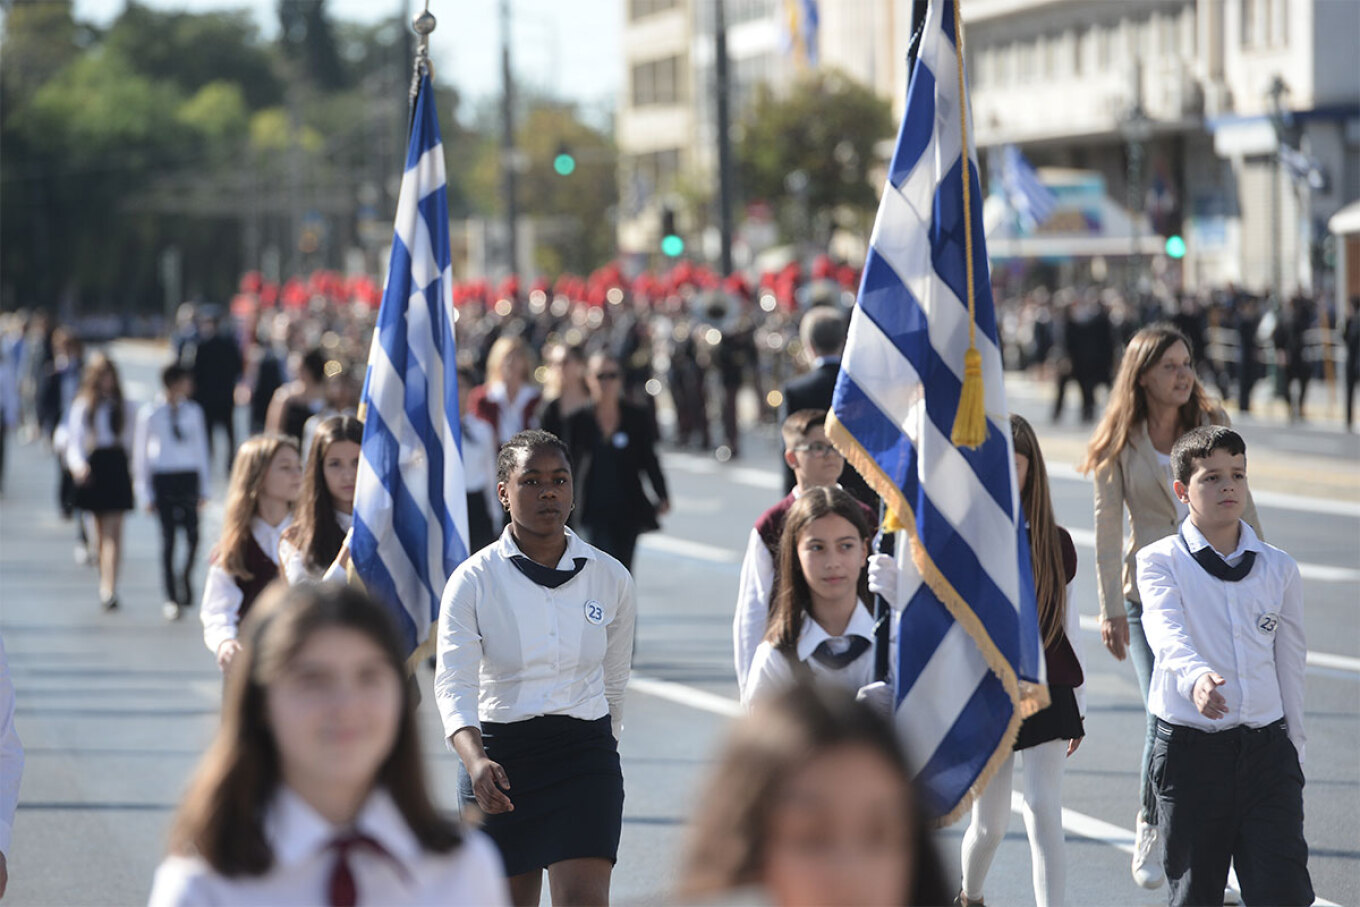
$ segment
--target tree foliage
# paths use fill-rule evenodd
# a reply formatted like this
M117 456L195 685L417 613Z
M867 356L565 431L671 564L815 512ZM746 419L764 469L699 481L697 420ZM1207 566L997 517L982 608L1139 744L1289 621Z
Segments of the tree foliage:
M786 233L797 235L800 201L792 188L804 183L804 200L810 217L828 227L834 224L856 228L871 217L877 203L877 189L868 181L876 143L892 135L891 105L864 86L836 71L822 71L803 79L784 97L762 86L740 125L734 156L739 182L747 200L763 200L777 207ZM806 180L789 179L800 172Z

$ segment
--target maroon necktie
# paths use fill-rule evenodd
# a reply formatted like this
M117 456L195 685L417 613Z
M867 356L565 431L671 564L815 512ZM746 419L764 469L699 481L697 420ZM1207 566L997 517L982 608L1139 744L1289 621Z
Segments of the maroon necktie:
M328 847L336 852L336 860L331 872L328 888L328 904L332 907L357 907L358 902L356 882L350 864L349 853L357 847L367 847L383 856L391 858L387 850L377 841L371 837L357 832L351 832L335 837Z

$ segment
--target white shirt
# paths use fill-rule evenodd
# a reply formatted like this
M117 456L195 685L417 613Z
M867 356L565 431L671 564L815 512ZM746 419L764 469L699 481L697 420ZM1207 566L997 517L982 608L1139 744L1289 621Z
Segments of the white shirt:
M199 495L206 498L210 489L208 444L204 418L200 405L188 399L178 404L179 440L174 435L171 404L162 397L140 408L136 422L132 451L134 479L137 499L149 503L154 503L154 491L151 480L153 474L196 472L199 478Z
M240 608L244 600L244 595L233 576L215 562L209 568L204 588L200 611L200 617L204 627L204 643L215 655L223 642L237 637ZM291 524L292 518L290 513L276 526L272 526L258 516L252 519L251 531L255 540L265 554L278 564L281 535Z
M15 690L10 676L2 637L0 637L0 854L8 854L10 849L12 826L17 807L20 783L24 764L24 750L14 725L15 705Z
M490 498L494 500L497 482L496 471L496 458L498 453L493 430L489 424L480 419L466 415L461 421L462 454L464 465L467 492L490 491Z
M567 547L557 569L572 569L576 557L588 559L580 574L554 590L537 585L511 563L510 556L521 554L508 525L498 541L467 558L454 572L444 590L440 611L435 696L447 738L463 727L481 728L481 721L508 723L551 714L594 720L609 714L616 738L621 730L623 698L631 667L637 594L630 574L617 560L593 547L566 528Z
M1239 563L1247 550L1258 552L1251 573L1239 582L1219 580L1203 569L1190 553L1210 545L1191 520L1185 520L1179 533L1147 546L1138 553L1137 584L1143 607L1143 628L1155 656L1148 703L1150 712L1167 722L1212 733L1241 725L1257 728L1285 717L1289 735L1302 763L1306 738L1303 723L1306 649L1304 633L1302 583L1297 565L1290 555L1260 540L1248 524L1241 522L1239 547L1225 559L1230 565ZM1218 690L1227 702L1228 715L1216 720L1202 716L1193 703L1193 689L1198 678L1213 670L1227 681Z
M857 604L844 633L839 637L832 637L812 616L805 616L796 649L797 659L807 665L816 681L829 683L853 692L874 681L874 617L862 602ZM793 685L797 677L787 657L767 641L762 641L757 649L744 688L743 704L749 705ZM811 656L823 641L845 640L853 636L860 636L872 643L857 659L840 669L823 665Z
M737 674L739 697L745 702L745 687L755 655L767 628L770 601L775 573L773 557L758 530L752 528L740 572L736 607L733 624L733 644L735 668Z
M539 393L536 387L527 383L522 385L513 401L509 400L506 386L502 383L496 382L488 386L486 398L499 406L498 424L495 428L497 437L508 440L515 434L532 426L525 420L525 409Z
M463 842L448 854L425 851L387 792L380 789L371 794L356 819L354 829L373 838L387 850L386 855L366 847L352 847L347 856L361 905L460 905L496 907L510 904L501 860L493 844L479 831L463 828ZM330 879L336 858L329 843L348 830L333 826L289 788L283 786L269 803L265 819L265 832L276 861L264 875L229 878L218 874L200 857L170 856L157 868L149 901L150 907L188 907L192 905L311 905L327 903Z
M290 540L280 537L278 545L277 558L281 572L289 585L295 585L301 582L321 580L331 565L324 565L314 570L307 566L304 554ZM336 511L335 516L342 533L348 533L353 523L353 514Z
M135 409L129 401L125 401L125 412L121 433L115 433L112 428L113 405L105 400L96 407L91 424L87 424L86 415L89 408L85 397L77 397L71 406L66 423L68 435L65 451L67 467L73 472L78 472L88 466L88 455L96 449L119 446L129 449L136 416Z

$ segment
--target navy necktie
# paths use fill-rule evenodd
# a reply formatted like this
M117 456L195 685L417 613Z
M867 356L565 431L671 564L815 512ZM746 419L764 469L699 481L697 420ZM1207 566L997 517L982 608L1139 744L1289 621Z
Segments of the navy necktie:
M828 668L839 670L850 664L860 657L871 645L870 640L860 636L850 636L848 640L848 647L840 652L833 651L831 638L819 644L811 655L820 664Z
M562 585L574 577L584 568L588 559L583 557L574 557L574 568L567 570L561 570L545 566L534 561L523 555L512 555L510 559L516 568L527 577L538 585L554 589Z
M1191 555L1202 568L1211 575L1223 581L1234 582L1240 581L1250 573L1254 564L1256 552L1250 549L1244 552L1242 559L1236 566L1230 566L1209 544L1199 550L1191 551ZM1188 551L1189 547L1182 531L1181 538Z

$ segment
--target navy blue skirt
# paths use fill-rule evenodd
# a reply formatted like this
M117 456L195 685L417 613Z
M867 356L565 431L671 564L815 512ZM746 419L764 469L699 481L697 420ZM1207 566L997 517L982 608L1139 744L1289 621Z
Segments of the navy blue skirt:
M1056 739L1076 739L1084 736L1084 726L1072 686L1049 684L1051 702L1050 706L1025 719L1020 728L1014 750L1021 750Z
M550 714L514 723L482 723L483 744L489 758L503 766L511 785L508 794L515 807L511 812L486 816L482 828L496 844L503 858L507 877L542 869L565 859L600 858L616 862L621 829L624 794L620 762L609 716L591 721ZM459 763L459 797L464 805L475 804L470 777Z

